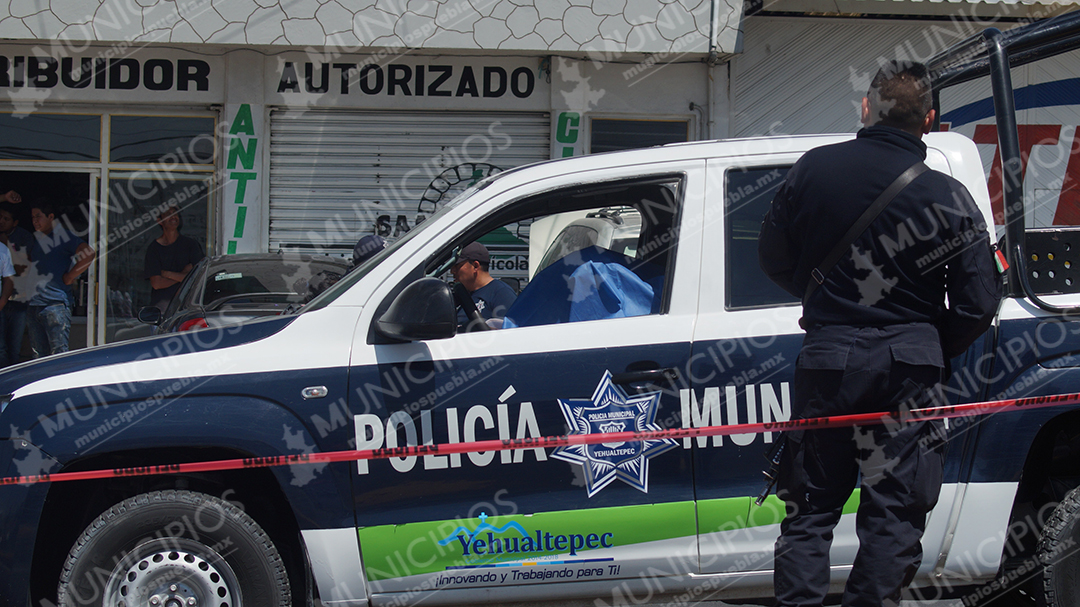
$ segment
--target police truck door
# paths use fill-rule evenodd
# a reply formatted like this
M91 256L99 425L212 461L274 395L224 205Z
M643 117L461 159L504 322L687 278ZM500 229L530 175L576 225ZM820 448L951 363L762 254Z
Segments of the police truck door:
M358 449L576 434L679 427L678 383L687 366L696 301L700 239L700 224L704 162L680 162L643 173L639 166L559 177L497 195L444 231L446 238L425 247L381 287L362 314L349 375ZM575 593L608 594L615 585L652 569L680 575L697 570L697 532L690 456L671 439L398 458L359 463L355 480L358 527L366 572L373 593L405 593L417 589L474 594L481 589L509 597ZM406 284L453 264L454 250L494 232L530 235L526 226L557 224L583 238L546 234L540 256L530 260L530 279L507 314L503 328L409 343L381 342L363 330ZM604 222L636 226L633 238L613 238ZM576 227L598 227L591 236Z

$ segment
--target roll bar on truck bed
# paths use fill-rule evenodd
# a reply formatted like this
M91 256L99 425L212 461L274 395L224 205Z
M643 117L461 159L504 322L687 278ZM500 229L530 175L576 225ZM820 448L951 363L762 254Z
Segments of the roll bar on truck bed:
M1030 284L1026 250L1034 235L1027 233L1025 226L1025 202L1023 198L1023 170L1010 68L1038 61L1080 48L1080 10L1034 22L1003 32L996 28L989 28L932 57L928 62L933 88L933 105L940 119L940 94L943 89L988 76L991 83L998 142L1002 163L1001 173L1005 227L1004 232L1004 249L1009 266L1007 282L1010 295L1025 297L1038 307L1052 313L1071 316L1080 315L1080 306L1058 306L1041 299ZM1080 227L1054 230L1054 238L1075 239L1080 244ZM1069 248L1073 265L1080 267L1080 246ZM1054 292L1080 292L1080 280L1073 288Z

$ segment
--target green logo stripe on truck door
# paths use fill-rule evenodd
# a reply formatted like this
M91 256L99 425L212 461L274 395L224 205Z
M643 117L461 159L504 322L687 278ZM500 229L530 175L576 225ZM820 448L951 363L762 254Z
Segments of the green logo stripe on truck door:
M610 556L611 550L655 541L695 537L699 520L702 533L778 524L784 513L784 504L772 495L762 508L751 506L752 498L744 497L688 502L538 513L529 515L480 516L473 518L366 527L358 530L368 579L373 582L441 571L516 565L559 564L587 561L602 550ZM857 489L845 505L844 514L854 513L860 494Z
M785 503L774 495L770 495L761 507L753 505L753 497L704 500L698 501L698 517L701 533L707 533L781 524L785 511ZM842 515L854 514L859 506L860 490L856 488L844 505Z
M483 513L478 518L379 526L358 529L369 581L376 581L452 569L541 562L548 564L578 562L589 559L592 552L653 541L696 536L695 502L676 503L540 513L528 515L487 516Z

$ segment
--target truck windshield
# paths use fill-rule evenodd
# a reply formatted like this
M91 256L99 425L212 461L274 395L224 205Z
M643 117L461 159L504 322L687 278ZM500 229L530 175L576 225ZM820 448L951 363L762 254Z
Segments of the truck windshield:
M396 249L426 230L432 225L438 223L440 218L451 209L459 205L489 184L492 178L489 178L467 189L439 209L426 220L396 240L387 245L385 249L346 274L342 279L300 309L300 313L320 309L328 305L359 281L381 262L392 254Z

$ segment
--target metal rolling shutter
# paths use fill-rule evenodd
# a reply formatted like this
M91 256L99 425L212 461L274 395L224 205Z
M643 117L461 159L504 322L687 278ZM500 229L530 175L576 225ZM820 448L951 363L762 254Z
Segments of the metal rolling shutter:
M390 239L402 231L402 222L412 227L473 180L489 171L487 164L501 170L550 158L550 117L543 113L404 112L333 110L280 110L271 112L269 250L309 250L342 253L350 251L360 235L374 232L376 221L391 228ZM439 203L431 201L440 194L427 186L441 174L453 168L448 181L438 180L438 188L450 190Z
M851 19L817 19L778 17L755 17L745 21L743 53L733 58L731 66L732 114L731 137L744 137L772 134L842 133L859 130L859 104L882 60L897 58L923 60L942 48L975 32L962 24L905 20L871 21Z

